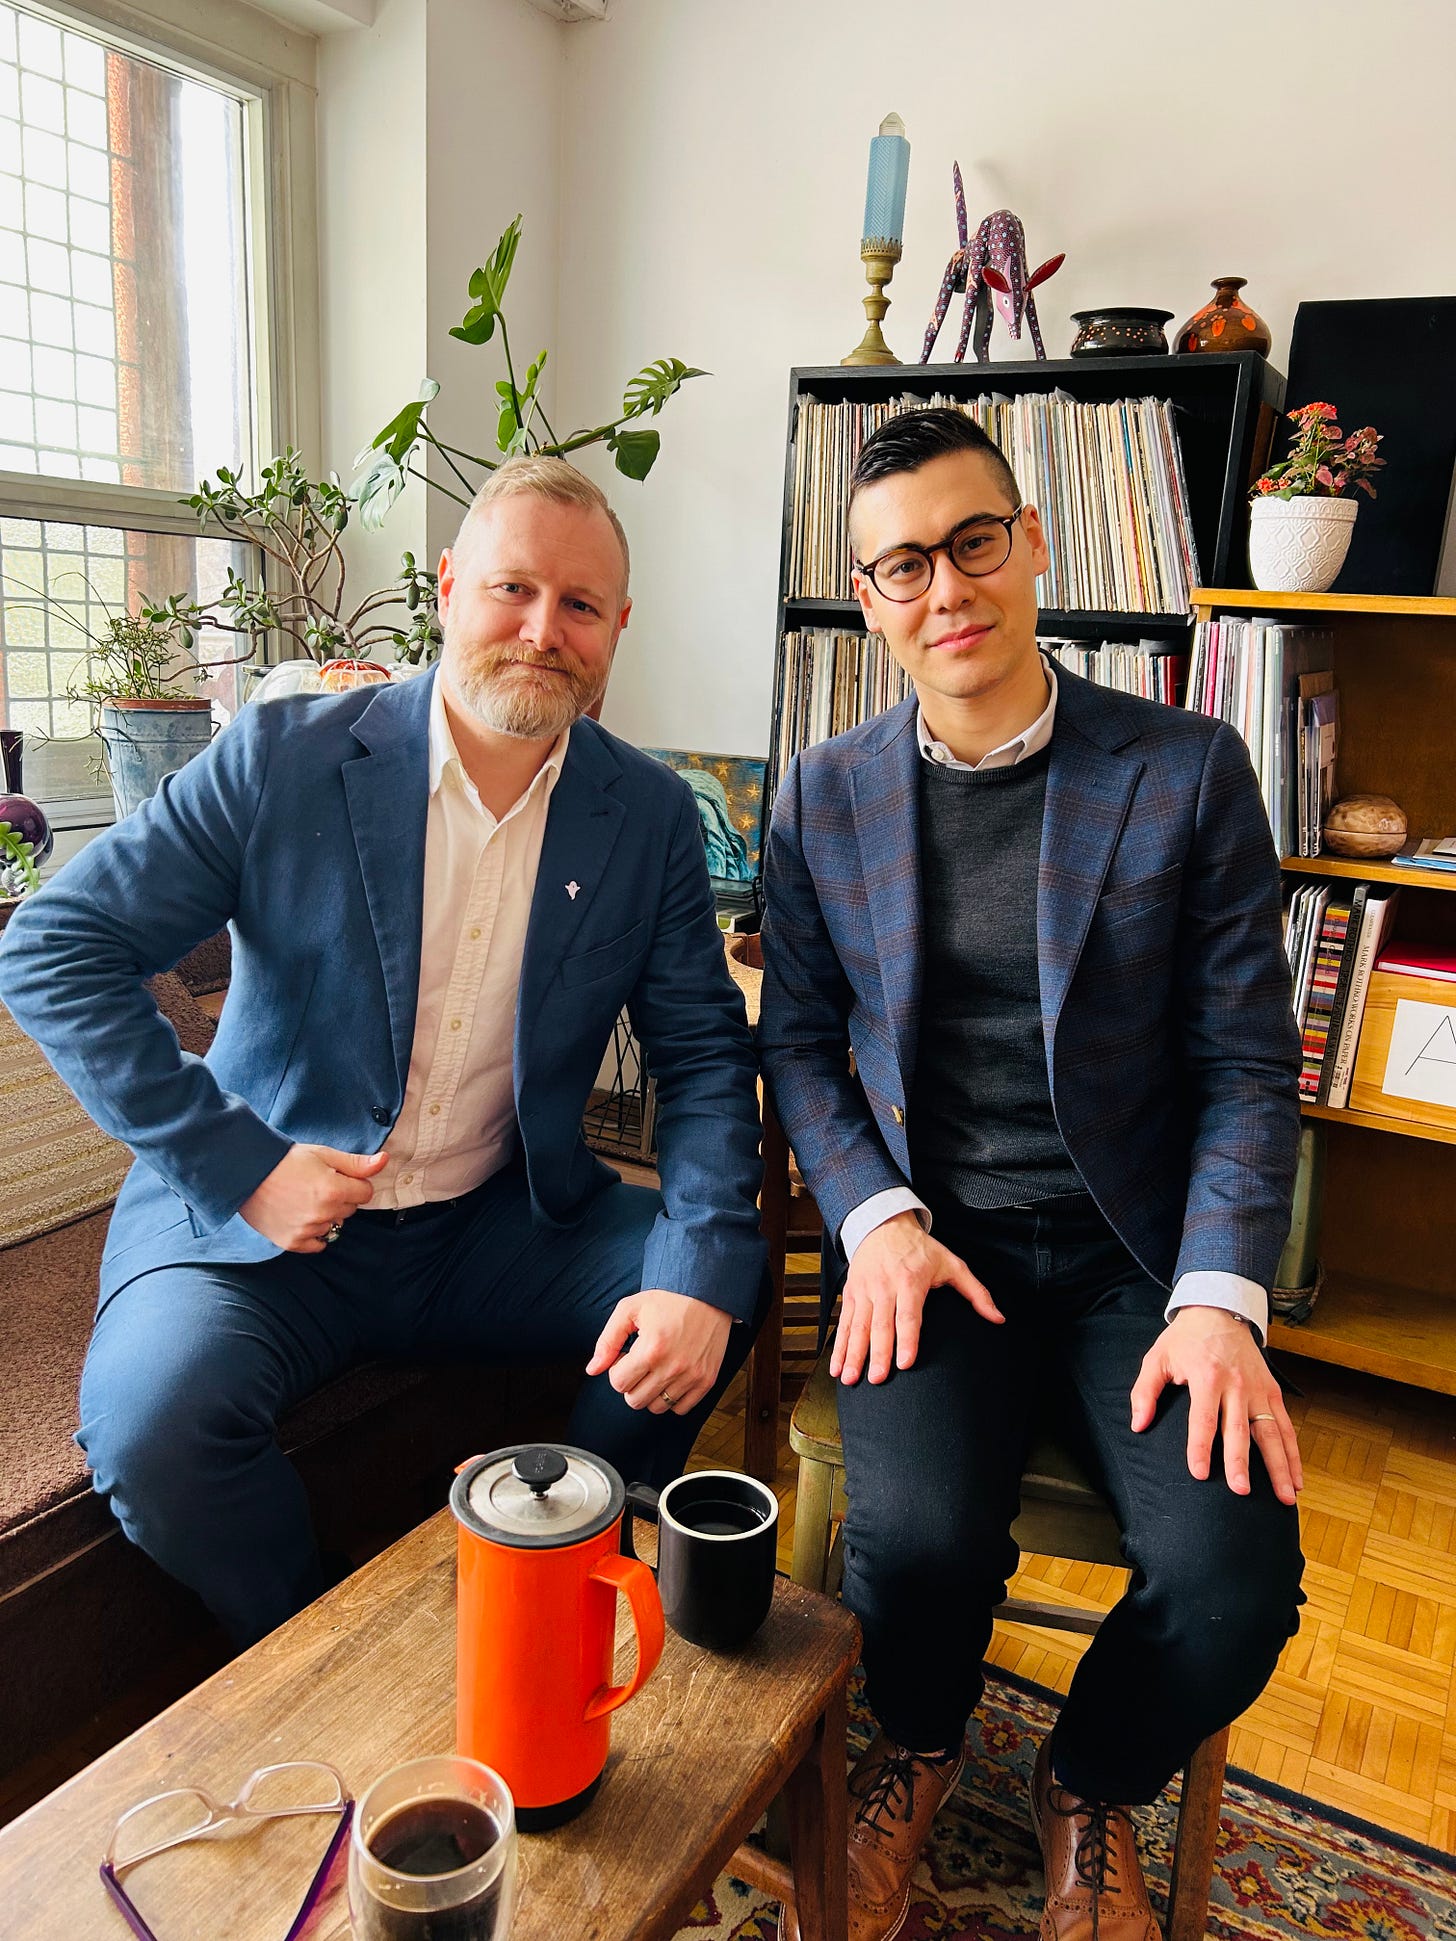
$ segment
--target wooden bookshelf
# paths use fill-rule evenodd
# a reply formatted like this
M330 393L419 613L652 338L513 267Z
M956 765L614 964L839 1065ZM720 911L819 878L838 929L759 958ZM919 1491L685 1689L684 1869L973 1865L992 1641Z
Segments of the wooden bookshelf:
M1456 891L1456 871L1445 872L1433 869L1385 862L1374 859L1348 858L1325 855L1313 858L1284 857L1280 865L1287 872L1355 880L1391 882L1419 890Z
M1456 1125L1304 1102L1301 1116L1317 1125L1326 1150L1320 1253L1327 1283L1308 1323L1272 1325L1271 1345L1280 1350L1456 1396ZM1456 832L1456 762L1451 753L1450 723L1456 719L1456 599L1258 592L1250 589L1198 588L1192 598L1196 618L1269 613L1329 627L1341 706L1336 796L1367 792L1391 796L1404 808L1413 837ZM1395 936L1434 947L1456 945L1456 876L1356 857L1283 858L1282 868L1294 875L1396 883L1402 887Z
M1198 588L1193 593L1192 602L1197 618L1211 618L1216 611L1252 614L1278 614L1311 619L1347 614L1371 617L1456 618L1456 598L1346 594L1316 594L1235 589Z
M1277 1352L1293 1354L1450 1395L1456 1395L1456 1299L1449 1295L1370 1279L1330 1275L1309 1320L1294 1326L1275 1320L1270 1329L1270 1347Z
M1412 1119L1406 1120L1345 1107L1332 1107L1304 1101L1301 1105L1302 1116L1307 1118L1448 1144L1456 1144L1456 1128L1442 1124Z

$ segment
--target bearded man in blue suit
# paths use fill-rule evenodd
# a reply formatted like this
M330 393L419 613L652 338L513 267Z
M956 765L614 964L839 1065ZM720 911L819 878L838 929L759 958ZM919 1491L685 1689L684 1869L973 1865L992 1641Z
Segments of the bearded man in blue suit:
M513 459L492 474L440 564L441 668L411 683L252 705L144 807L91 844L18 913L0 945L0 994L97 1121L137 1153L109 1229L96 1325L83 1378L79 1439L128 1536L201 1596L241 1645L277 1625L325 1587L302 1487L273 1434L281 1412L354 1362L400 1356L587 1361L568 1437L648 1482L676 1475L715 1399L747 1351L762 1297L756 1068L741 999L726 972L693 795L677 777L585 718L602 694L628 609L626 535L598 489L562 460ZM625 1185L584 1146L581 1115L624 1004L655 1074L661 1193ZM233 978L207 1059L184 1054L142 983L227 923Z
M801 754L783 781L768 842L760 1051L778 1112L847 1275L833 1354L846 1469L845 1597L863 1624L866 1694L882 1728L851 1777L851 1941L887 1941L905 1922L913 1864L957 1775L995 1608L1018 1558L1009 1530L1038 1413L1076 1443L1118 1517L1133 1581L1084 1656L1031 1783L1048 1887L1042 1941L1157 1941L1126 1807L1152 1800L1198 1745L1258 1696L1297 1620L1299 1458L1294 1431L1262 1352L1270 1286L1288 1227L1297 1142L1299 1050L1281 941L1278 861L1243 742L1209 718L1093 687L1039 655L1034 580L1049 562L1041 526L997 447L961 412L930 410L898 417L865 442L852 476L850 529L863 614L911 677L915 693L892 712Z

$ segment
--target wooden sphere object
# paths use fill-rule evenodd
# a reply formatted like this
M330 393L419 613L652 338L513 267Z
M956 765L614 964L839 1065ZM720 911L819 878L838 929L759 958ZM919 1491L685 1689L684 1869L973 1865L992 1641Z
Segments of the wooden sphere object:
M1356 794L1342 799L1333 805L1325 822L1323 836L1325 850L1336 855L1355 858L1390 858L1406 845L1407 820L1404 812L1392 798L1376 794Z

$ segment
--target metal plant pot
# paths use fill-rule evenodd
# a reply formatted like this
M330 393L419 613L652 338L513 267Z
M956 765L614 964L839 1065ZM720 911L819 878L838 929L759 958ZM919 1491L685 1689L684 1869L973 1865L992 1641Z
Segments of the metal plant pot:
M163 780L208 746L214 732L210 701L200 698L130 700L117 698L101 704L99 732L104 745L118 820L131 813L156 791Z

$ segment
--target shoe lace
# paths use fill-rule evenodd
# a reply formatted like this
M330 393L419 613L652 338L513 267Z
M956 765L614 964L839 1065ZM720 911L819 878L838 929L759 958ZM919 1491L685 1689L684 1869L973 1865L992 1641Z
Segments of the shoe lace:
M856 1820L879 1831L883 1830L883 1815L897 1812L897 1795L903 1794L903 1809L900 1816L907 1820L913 1816L917 1765L926 1763L910 1752L901 1750L887 1755L873 1772L861 1796Z
M1100 1900L1107 1886L1109 1873L1115 1871L1115 1858L1109 1806L1081 1800L1054 1785L1048 1797L1049 1808L1060 1817L1080 1821L1073 1857L1074 1870L1078 1880L1092 1894L1092 1939L1098 1941Z

